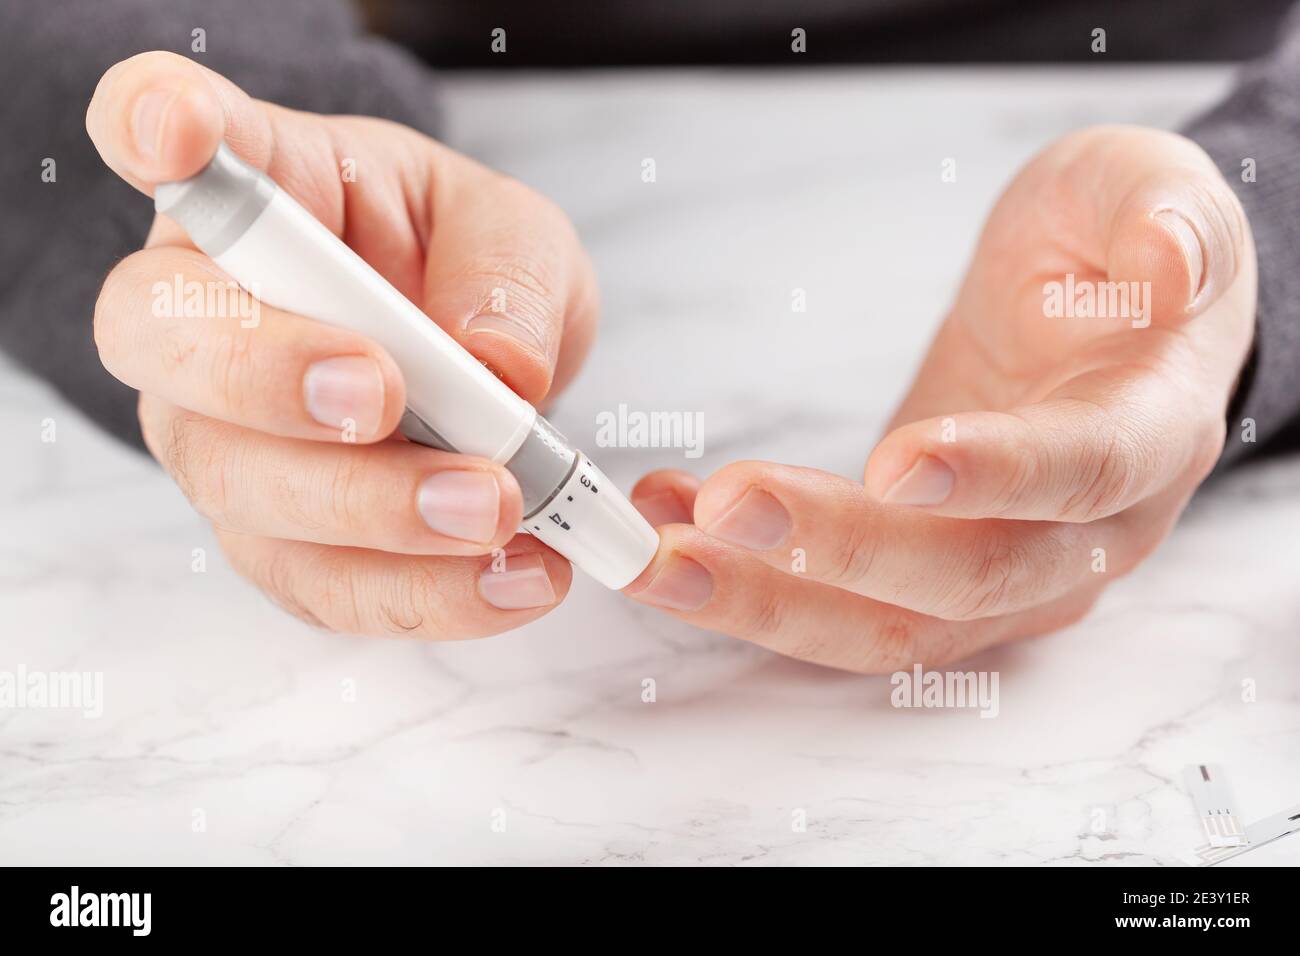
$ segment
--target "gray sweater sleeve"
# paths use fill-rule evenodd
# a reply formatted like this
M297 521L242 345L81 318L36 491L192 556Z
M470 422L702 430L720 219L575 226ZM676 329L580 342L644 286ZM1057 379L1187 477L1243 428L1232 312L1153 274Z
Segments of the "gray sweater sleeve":
M4 221L0 233L0 347L48 381L93 420L122 439L141 448L135 392L113 379L100 365L93 341L92 316L100 285L115 261L141 247L152 218L152 204L109 170L99 158L84 130L84 113L98 79L111 64L139 52L158 49L181 53L229 77L253 96L297 108L326 113L359 113L389 118L432 134L436 119L433 85L427 68L399 47L364 35L348 0L112 0L63 0L55 7L29 0L0 0L0 30L6 52L0 58L0 129L6 130L6 146L0 152L0 187ZM205 51L193 48L201 36Z
M1257 247L1259 282L1256 336L1252 354L1243 370L1229 414L1227 440L1220 468L1252 455L1300 448L1300 6L1284 21L1279 45L1271 55L1244 68L1229 96L1183 131L1213 157L1245 208Z

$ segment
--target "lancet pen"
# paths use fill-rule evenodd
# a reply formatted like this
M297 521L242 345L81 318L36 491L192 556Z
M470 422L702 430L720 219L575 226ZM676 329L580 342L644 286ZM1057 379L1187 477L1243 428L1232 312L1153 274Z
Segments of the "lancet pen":
M410 439L428 446L488 458L508 468L524 493L523 527L609 588L620 589L636 578L652 559L658 547L657 534L624 496L582 452L578 451L550 424L266 175L241 160L223 144L203 171L186 180L157 186L154 207L183 226L195 244L245 289L269 305L365 335L386 349L400 368L406 383L407 409L399 428Z

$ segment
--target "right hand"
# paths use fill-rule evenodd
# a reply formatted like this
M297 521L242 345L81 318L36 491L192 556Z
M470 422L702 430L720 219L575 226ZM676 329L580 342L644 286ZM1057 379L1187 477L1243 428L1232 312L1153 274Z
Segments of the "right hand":
M102 362L113 375L140 391L139 414L145 444L209 521L232 564L289 611L314 624L341 631L456 639L496 634L535 619L564 599L572 571L564 559L528 535L514 535L523 514L520 490L510 473L490 461L433 450L393 436L404 407L404 382L391 356L365 337L262 305L256 326L235 317L154 315L155 285L230 282L173 221L158 216L143 250L124 259L109 273L95 309L95 339ZM592 343L598 299L590 264L564 214L544 198L407 128L374 118L310 115L252 99L224 78L182 57L148 52L114 65L100 80L87 114L87 129L106 165L148 196L156 183L185 179L201 170L222 140L245 160L262 169L522 397L537 405L571 379ZM356 180L345 182L340 168L347 160Z

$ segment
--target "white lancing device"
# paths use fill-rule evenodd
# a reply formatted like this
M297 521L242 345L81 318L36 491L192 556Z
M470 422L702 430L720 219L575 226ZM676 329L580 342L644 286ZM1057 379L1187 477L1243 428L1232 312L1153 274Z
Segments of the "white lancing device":
M155 187L155 208L183 226L197 246L252 295L271 306L364 335L383 347L398 364L406 383L407 409L400 428L409 439L430 446L491 459L511 470L523 492L525 517L522 527L611 589L622 589L649 565L658 547L657 534L624 496L582 452L574 450L550 424L266 175L238 158L223 143L207 166L192 178Z

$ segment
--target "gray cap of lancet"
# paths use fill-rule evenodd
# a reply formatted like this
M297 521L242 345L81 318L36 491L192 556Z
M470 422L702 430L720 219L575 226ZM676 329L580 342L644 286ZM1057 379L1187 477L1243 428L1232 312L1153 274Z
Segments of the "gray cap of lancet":
M219 256L249 228L273 197L276 187L272 179L241 160L222 143L206 167L194 176L182 181L159 184L155 189L155 210L179 223L198 247L212 257Z

